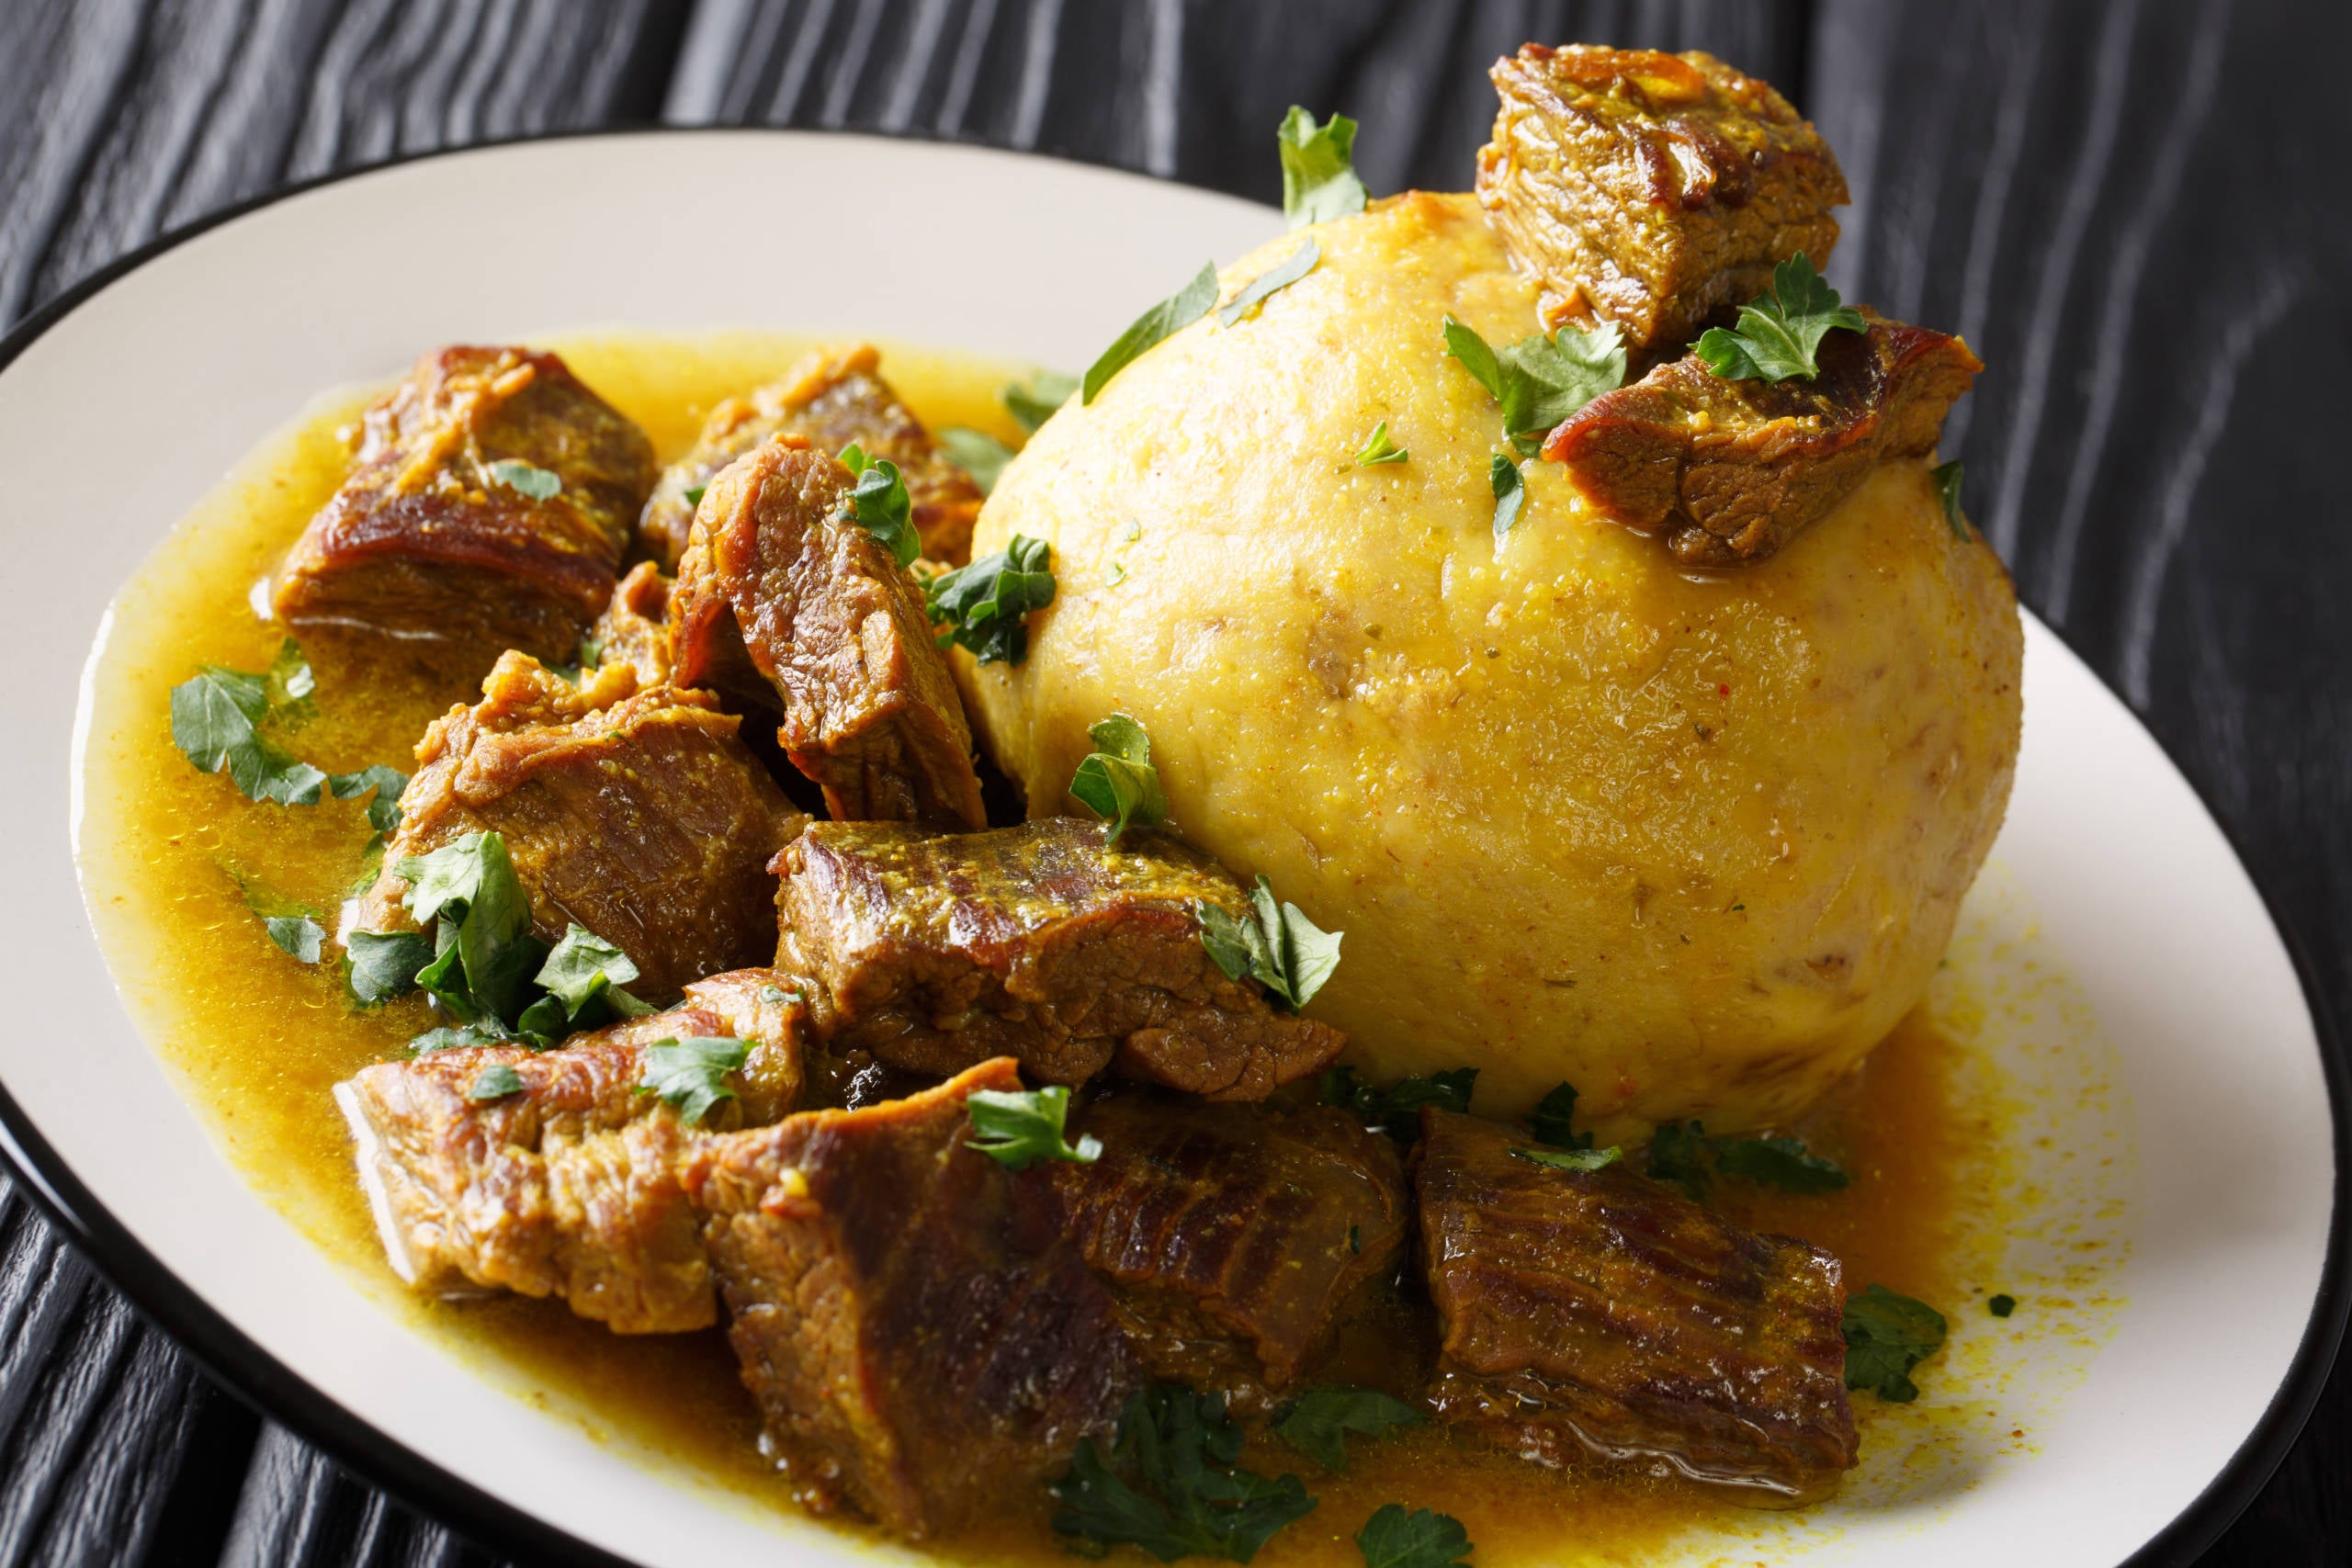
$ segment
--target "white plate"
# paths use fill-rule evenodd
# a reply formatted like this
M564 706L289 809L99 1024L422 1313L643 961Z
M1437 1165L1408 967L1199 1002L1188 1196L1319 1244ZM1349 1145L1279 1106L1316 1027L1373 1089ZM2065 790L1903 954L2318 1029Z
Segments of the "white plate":
M107 600L123 575L239 457L325 388L395 375L424 345L612 324L674 332L745 326L876 336L1076 367L1208 256L1230 260L1279 228L1275 214L1235 200L1073 164L966 148L784 133L718 132L556 139L424 159L305 189L150 249L43 312L0 348L0 514L10 532L0 813L16 824L0 935L11 1027L0 1032L0 1114L26 1180L131 1297L255 1400L364 1471L511 1551L608 1553L654 1565L869 1555L816 1526L739 1508L503 1392L381 1312L237 1179L125 1016L84 917L71 848L77 689ZM2058 1143L2096 1138L2120 1151L2094 1204L2117 1243L2085 1332L2044 1353L2024 1334L1992 1397L2032 1407L2032 1442L1980 1454L1950 1483L1858 1487L1834 1509L1772 1528L1774 1555L1979 1567L2032 1542L2035 1563L2109 1565L2154 1542L2152 1558L2186 1557L2220 1529L2275 1465L2315 1397L2345 1314L2337 1151L2346 1103L2287 947L2221 831L2145 731L2053 636L2029 625L2026 746L2008 821L1970 920L1989 966L2029 948L2064 975L2066 1041L2017 1009L2009 1051ZM855 200L891 217L810 222ZM2111 1091L2072 1102L2085 1074L2112 1077Z

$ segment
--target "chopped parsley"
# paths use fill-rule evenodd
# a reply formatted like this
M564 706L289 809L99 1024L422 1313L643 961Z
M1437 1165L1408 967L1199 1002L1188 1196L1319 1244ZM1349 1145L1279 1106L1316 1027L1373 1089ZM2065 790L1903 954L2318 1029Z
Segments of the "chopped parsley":
M1702 1122L1690 1121L1664 1122L1655 1129L1648 1149L1645 1173L1651 1179L1677 1188L1694 1201L1702 1198L1711 1179L1705 1157L1707 1144Z
M1963 468L1961 460L1954 459L1936 466L1930 469L1930 477L1936 486L1948 525L1956 538L1965 541L1972 536L1971 527L1962 509L1960 498Z
M1474 1549L1464 1527L1453 1517L1429 1509L1408 1511L1402 1505L1391 1503L1378 1507L1354 1539L1367 1568L1453 1568Z
M1914 1366L1943 1346L1947 1332L1946 1319L1932 1307L1873 1282L1862 1292L1847 1299L1841 1327L1848 1348L1844 1377L1849 1389L1869 1389L1885 1401L1906 1404L1917 1398L1918 1390L1908 1375Z
M1517 1158L1553 1168L1577 1172L1594 1172L1614 1164L1622 1157L1622 1148L1615 1145L1597 1149L1512 1148L1510 1153Z
M246 798L290 806L317 804L328 778L322 771L294 757L258 728L274 712L270 694L273 684L287 692L288 683L266 674L240 671L215 665L201 665L197 675L170 691L170 727L175 743L192 765L208 773L224 773ZM300 698L289 692L280 708ZM300 666L307 695L308 665Z
M1407 1077L1383 1089L1362 1083L1354 1068L1343 1066L1326 1070L1317 1079L1319 1103L1349 1110L1370 1129L1384 1131L1401 1141L1409 1142L1419 1134L1419 1111L1425 1105L1467 1114L1479 1069L1467 1067L1446 1070L1427 1077Z
M1818 276L1808 256L1801 252L1775 266L1772 288L1741 308L1735 329L1709 328L1698 340L1693 351L1717 378L1780 382L1793 378L1811 379L1818 376L1817 348L1830 330L1867 331L1867 323L1858 310L1842 304L1839 294Z
M416 983L461 1021L514 1021L523 1011L527 978L546 958L548 946L532 934L528 899L514 870L502 833L470 833L422 857L403 857L392 870L411 885L402 901L419 926L435 930L435 959L416 974Z
M1492 527L1498 544L1515 524L1524 503L1525 492L1523 478L1520 468L1505 456L1497 453L1490 460L1489 481L1495 499Z
M1014 455L1013 449L997 437L978 430L961 426L947 426L938 431L938 441L952 462L966 471L983 496L991 493L1004 468Z
M1204 945L1214 962L1231 979L1254 976L1292 1013L1303 1008L1326 982L1338 964L1343 932L1320 931L1295 905L1277 902L1266 876L1257 877L1249 918L1238 919L1221 907L1202 903L1194 906Z
M348 986L356 1000L364 1006L373 1006L415 989L415 974L435 958L435 939L430 933L404 931L379 932L361 930L351 931L345 947L349 962Z
M1576 1134L1570 1126L1579 1094L1573 1085L1564 1081L1546 1093L1531 1112L1528 1120L1530 1130L1542 1143L1556 1148L1577 1150L1592 1148L1593 1140L1590 1133Z
M654 1094L675 1109L688 1125L697 1125L719 1100L738 1098L735 1089L725 1082L727 1074L741 1069L749 1057L746 1043L729 1037L696 1037L684 1040L666 1039L647 1046L643 1055L643 1073L636 1090L640 1094Z
M396 831L401 819L400 798L408 782L408 775L385 764L374 764L354 773L330 775L326 781L327 791L336 799L349 799L372 793L366 812L369 824L379 835Z
M314 919L306 915L263 917L266 932L275 944L301 963L311 964L319 962L325 931Z
M509 458L496 461L487 465L487 473L497 482L533 501L543 502L552 499L563 490L562 480L559 475L521 459Z
M1039 370L1027 384L1009 383L998 394L1009 413L1031 434L1061 408L1080 385L1078 379L1057 372Z
M545 999L559 1003L565 1021L577 1024L605 1010L622 1017L643 1016L653 1009L619 988L640 977L639 969L622 951L577 923L571 923L533 979L549 994Z
M1070 795L1113 826L1105 844L1115 844L1131 824L1153 826L1166 821L1170 807L1150 759L1150 740L1143 726L1129 716L1116 713L1092 725L1088 731L1096 750L1080 762L1069 786Z
M2001 1318L2007 1318L2013 1314L2018 1303L2015 1298L2006 1293L1996 1293L1988 1298L1987 1308L1992 1315Z
M1278 1413L1270 1425L1274 1434L1317 1463L1326 1472L1340 1473L1347 1468L1346 1438L1351 1434L1377 1438L1395 1428L1420 1424L1428 1418L1421 1410L1378 1390L1356 1386L1321 1386L1309 1389Z
M1525 451L1527 439L1551 430L1599 395L1623 384L1628 358L1620 329L1609 322L1589 330L1566 325L1549 338L1538 333L1498 351L1475 331L1449 314L1443 321L1444 346L1501 405L1505 434Z
M1283 182L1283 209L1293 229L1356 214L1364 210L1369 194L1352 166L1352 143L1359 125L1352 118L1336 113L1320 125L1304 107L1292 106L1278 128L1278 147Z
M1091 1164L1101 1156L1102 1145L1091 1135L1082 1135L1074 1146L1067 1142L1065 1128L1071 1091L1067 1086L1057 1085L1033 1091L973 1090L966 1101L975 1138L966 1144L1012 1170L1021 1170L1041 1161Z
M1087 371L1080 385L1081 403L1091 404L1105 385L1125 367L1175 333L1199 320L1214 306L1219 290L1215 263L1209 262L1182 289L1156 304L1137 318Z
M979 662L1022 663L1027 654L1027 615L1052 604L1057 586L1051 569L1050 544L1013 535L1006 547L957 569L932 576L924 585L927 613L933 623L942 626L940 647L960 646L973 651Z
M1775 1135L1763 1137L1718 1140L1713 1144L1717 1168L1723 1173L1799 1193L1819 1193L1840 1190L1849 1184L1849 1173L1833 1162L1811 1153L1802 1139Z
M871 458L854 442L841 451L839 460L857 479L840 513L851 517L887 548L899 566L909 566L921 554L922 539L910 522L911 502L898 466L887 458Z
M511 1043L509 1032L494 1026L479 1023L469 1023L464 1025L436 1027L414 1037L408 1043L412 1054L421 1055L449 1049Z
M707 490L707 483L689 487L682 492L682 498L688 508L697 508Z
M1353 460L1356 467L1376 466L1406 462L1409 452L1394 445L1389 436L1385 420L1377 423L1363 445L1355 454Z
M1069 1470L1051 1488L1062 1505L1051 1526L1098 1556L1114 1544L1132 1544L1166 1562L1190 1555L1219 1556L1246 1564L1274 1533L1312 1511L1316 1504L1295 1474L1272 1479L1235 1467L1243 1444L1243 1431L1227 1417L1223 1393L1201 1394L1171 1385L1153 1384L1130 1398L1107 1457L1091 1439L1080 1444Z
M1230 328L1272 294L1305 276L1319 261L1319 244L1310 237L1287 257L1246 285L1230 303L1218 310L1219 323Z
M524 1087L521 1077L513 1066L501 1063L483 1067L466 1093L466 1099L476 1103L492 1101L521 1092Z

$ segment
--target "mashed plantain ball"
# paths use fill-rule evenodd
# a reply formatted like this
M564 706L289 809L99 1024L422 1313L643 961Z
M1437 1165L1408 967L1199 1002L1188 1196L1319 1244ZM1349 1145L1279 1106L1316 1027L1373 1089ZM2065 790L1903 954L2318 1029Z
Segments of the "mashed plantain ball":
M1883 464L1850 499L1761 565L1703 576L1678 569L1664 547L1587 513L1553 464L1527 462L1525 509L1498 543L1488 463L1502 447L1498 405L1442 344L1449 311L1499 345L1534 330L1535 286L1515 274L1470 197L1411 193L1315 231L1320 264L1231 326L1207 316L1123 369L1091 406L1063 408L1009 468L980 518L977 554L1021 534L1050 542L1059 590L1020 666L958 664L987 744L1037 816L1081 812L1066 790L1095 720L1120 710L1148 727L1178 829L1246 876L1262 874L1320 925L1346 932L1340 969L1307 1010L1349 1032L1350 1057L1377 1079L1473 1065L1482 1114L1512 1117L1566 1080L1605 1142L1680 1117L1725 1131L1786 1121L1847 1072L1920 999L2005 810L2019 739L2021 633L2010 581L1988 547L1949 527L1924 461ZM1294 252L1291 235L1226 269L1226 296ZM1380 421L1407 461L1359 467L1354 457Z

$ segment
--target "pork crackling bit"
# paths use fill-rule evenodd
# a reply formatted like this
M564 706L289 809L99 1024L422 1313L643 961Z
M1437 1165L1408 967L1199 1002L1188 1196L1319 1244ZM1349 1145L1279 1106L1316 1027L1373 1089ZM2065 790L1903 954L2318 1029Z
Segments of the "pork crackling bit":
M424 355L405 383L368 407L349 476L289 550L273 581L274 612L316 654L356 660L412 660L441 681L471 683L511 647L552 663L571 660L579 637L604 605L658 467L647 434L580 382L559 356L517 347L453 346Z

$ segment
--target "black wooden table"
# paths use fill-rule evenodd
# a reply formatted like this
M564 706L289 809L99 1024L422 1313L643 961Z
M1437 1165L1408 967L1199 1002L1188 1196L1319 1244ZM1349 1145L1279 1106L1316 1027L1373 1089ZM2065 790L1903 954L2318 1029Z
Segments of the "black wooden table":
M405 153L555 129L669 122L848 127L1049 150L1272 200L1280 191L1271 132L1292 101L1360 118L1359 164L1373 190L1464 187L1493 111L1483 67L1526 39L1709 49L1782 86L1837 147L1855 192L1834 270L1849 298L1967 335L1990 368L1948 424L1943 451L1966 459L1972 513L2015 572L2022 598L2125 694L2210 800L2313 964L2327 1004L2352 1019L2352 519L2333 468L2352 409L2352 197L2339 126L2352 7L2274 3L1816 0L1509 4L1495 0L0 0L0 327L158 232L286 184ZM376 1564L485 1560L487 1553L349 1474L223 1391L133 1311L0 1178L0 1564L101 1562ZM2340 1371L2278 1474L2202 1562L2283 1568L2352 1562L2352 1375Z

